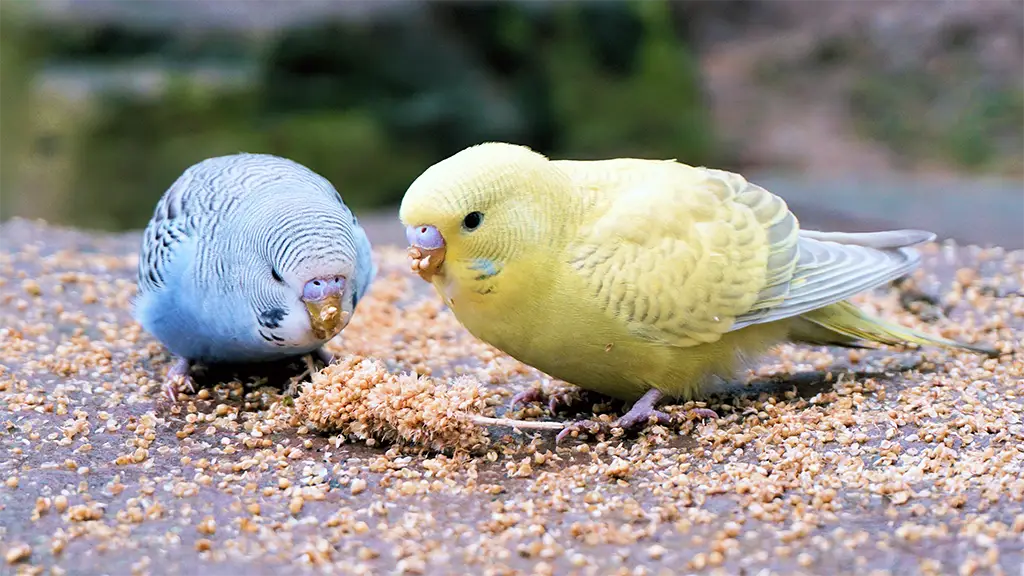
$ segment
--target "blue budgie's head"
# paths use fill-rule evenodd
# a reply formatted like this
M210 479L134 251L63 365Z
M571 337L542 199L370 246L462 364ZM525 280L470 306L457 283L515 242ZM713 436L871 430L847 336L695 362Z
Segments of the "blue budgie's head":
M231 275L241 278L240 290L249 302L263 339L282 347L304 347L333 338L349 323L358 299L367 287L362 285L366 270L372 268L368 250L362 250L366 239L352 214L329 183L311 171L297 169L280 173L295 177L281 179L248 200L232 234L233 241L240 249L231 251L235 269Z

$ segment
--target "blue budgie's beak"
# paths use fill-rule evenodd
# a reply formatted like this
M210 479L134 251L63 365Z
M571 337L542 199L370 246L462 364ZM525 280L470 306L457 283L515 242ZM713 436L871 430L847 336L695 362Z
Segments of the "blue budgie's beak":
M412 261L412 271L418 274L425 280L429 282L439 270L444 261L446 248L445 240L436 227L427 225L406 227L407 240L409 244L408 253Z
M311 328L318 339L328 339L333 337L347 325L349 314L342 309L341 302L341 297L344 292L346 279L342 276L330 276L311 279L304 285L302 299L308 311Z

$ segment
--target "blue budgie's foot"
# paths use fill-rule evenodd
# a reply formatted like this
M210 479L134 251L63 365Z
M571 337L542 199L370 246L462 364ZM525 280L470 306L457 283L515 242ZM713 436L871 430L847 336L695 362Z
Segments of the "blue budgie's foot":
M676 422L675 418L666 413L655 408L664 398L664 394L656 389L651 389L635 402L631 409L612 424L590 420L585 420L574 422L559 432L556 438L556 443L573 434L586 433L592 435L618 427L627 431L639 429L649 425L670 425ZM717 413L712 410L704 408L698 408L687 411L686 416L697 418L718 418Z
M309 354L303 356L306 366L306 370L299 375L291 378L284 391L285 395L295 398L300 394L299 384L306 378L311 378L317 371L314 359L319 360L323 363L325 367L330 365L334 360L334 356L322 347Z
M334 355L327 351L325 347L319 347L315 352L316 357L326 366L330 365L334 360Z
M172 402L176 402L178 393L179 379L185 384L190 394L195 394L195 384L190 374L192 362L187 359L177 356L175 362L167 372L164 388L166 394Z

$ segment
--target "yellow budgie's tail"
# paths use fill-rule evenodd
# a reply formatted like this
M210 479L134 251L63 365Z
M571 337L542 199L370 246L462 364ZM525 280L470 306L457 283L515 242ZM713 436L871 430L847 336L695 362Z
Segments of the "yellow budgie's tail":
M794 340L818 344L828 344L852 347L861 347L858 342L872 342L892 346L899 346L911 343L923 346L937 346L963 349L993 357L999 356L1000 352L990 347L970 345L929 335L870 316L849 302L843 301L802 314L792 325L791 336Z

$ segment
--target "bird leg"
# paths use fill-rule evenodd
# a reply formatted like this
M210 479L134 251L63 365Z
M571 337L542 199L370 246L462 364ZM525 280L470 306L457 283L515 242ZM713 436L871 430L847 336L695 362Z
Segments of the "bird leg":
M650 423L667 425L673 423L670 414L654 409L663 400L664 396L659 390L652 388L645 393L640 399L636 401L630 409L616 421L615 425L626 430L637 428L645 424Z
M650 424L670 425L676 420L664 411L656 410L656 406L666 397L660 390L652 388L636 401L627 413L623 415L610 426L600 422L591 420L581 420L571 424L560 431L556 438L556 443L560 442L574 431L595 434L607 428L619 427L625 430L634 430ZM717 413L712 410L704 408L697 408L687 411L686 415L699 418L718 418Z
M164 388L165 393L172 402L176 402L178 390L179 379L185 384L190 394L195 394L195 384L190 374L192 362L184 357L175 357L175 362L169 369L167 373Z
M303 356L303 359L306 365L306 370L300 374L291 378L288 385L285 389L284 394L293 398L298 396L299 392L298 384L307 376L311 378L316 372L316 368L314 362L314 358L322 362L324 366L328 366L334 361L334 356L322 346L311 353Z
M314 353L317 359L319 359L325 366L329 366L334 360L334 355L327 351L325 347L319 347Z

